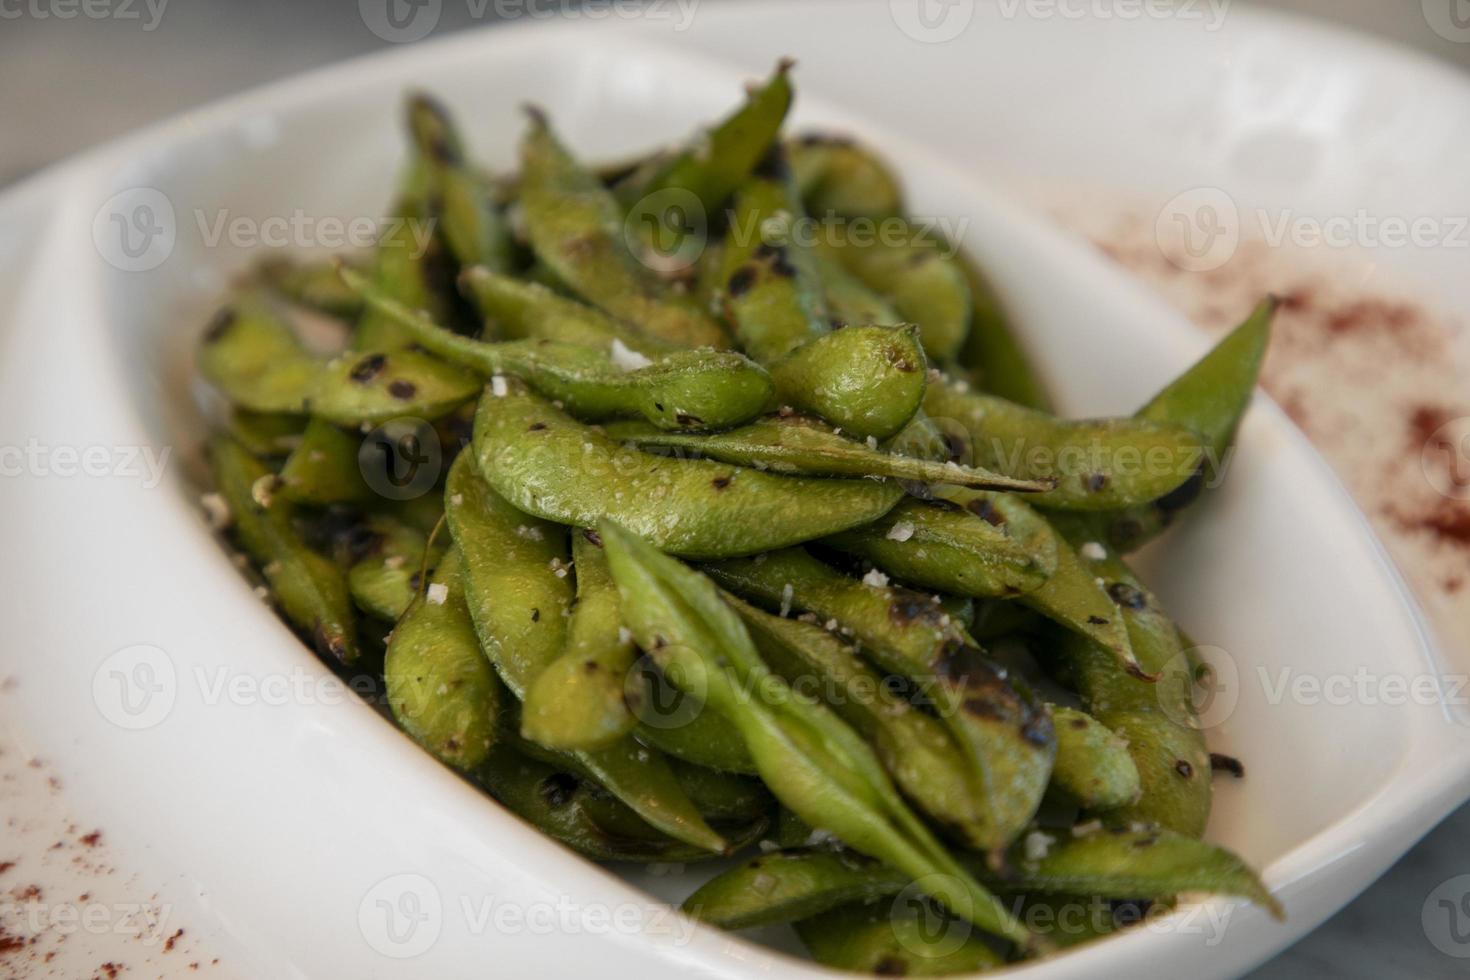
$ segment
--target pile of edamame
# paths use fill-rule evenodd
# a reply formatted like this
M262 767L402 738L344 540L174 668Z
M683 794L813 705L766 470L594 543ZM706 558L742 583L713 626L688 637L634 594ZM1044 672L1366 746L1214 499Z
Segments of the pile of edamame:
M377 249L329 262L270 260L245 279L203 334L197 367L227 405L207 450L215 485L210 506L285 620L338 671L379 678L395 721L428 752L561 844L600 862L725 862L683 905L696 920L732 930L789 923L817 961L852 971L933 975L984 970L1102 937L1187 894L1218 893L1282 911L1255 873L1233 854L1202 840L1211 804L1212 760L1194 713L1192 644L1125 562L1215 484L1257 380L1275 306L1271 300L1132 417L1076 421L1057 417L990 283L964 252L905 213L901 183L875 151L845 138L783 134L793 88L786 63L729 115L685 145L605 168L579 162L540 112L530 111L516 174L492 175L474 165L448 112L425 95L408 100L409 158ZM302 339L306 321L340 335L334 352Z

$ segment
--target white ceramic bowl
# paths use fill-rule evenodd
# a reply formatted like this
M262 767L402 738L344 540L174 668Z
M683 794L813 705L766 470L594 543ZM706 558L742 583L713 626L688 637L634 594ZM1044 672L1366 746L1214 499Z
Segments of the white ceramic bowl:
M67 451L106 453L108 476L27 476L0 481L0 532L12 571L0 596L6 632L0 671L19 680L14 727L59 765L73 794L107 815L109 841L176 881L166 896L218 925L214 938L237 967L266 976L469 976L487 973L731 977L822 972L739 938L682 924L644 889L675 899L692 885L683 874L640 875L636 886L559 848L433 763L369 707L352 699L254 595L204 526L183 462L200 433L190 389L189 350L224 281L253 257L246 249L208 239L219 218L379 216L401 151L397 108L405 88L436 91L462 116L480 159L509 165L525 100L546 106L571 144L589 157L612 156L681 134L732 104L743 75L626 33L581 31L560 25L470 34L334 68L184 117L50 171L0 197L0 446L31 446L56 469ZM1146 575L1198 641L1219 648L1223 676L1237 681L1212 711L1211 747L1245 759L1250 778L1221 784L1209 835L1259 866L1291 915L1286 925L1220 901L1186 908L1164 923L1014 971L1024 977L1235 976L1309 930L1358 892L1466 794L1470 749L1463 711L1434 701L1403 706L1276 695L1281 669L1306 677L1439 677L1445 670L1408 596L1353 505L1302 437L1266 398L1256 399L1227 485L1146 558ZM1203 337L1085 248L998 201L957 164L865 121L860 108L802 98L798 121L855 131L883 146L907 179L915 213L968 219L965 241L992 271L1069 412L1126 412L1202 351ZM161 484L130 475L130 451L174 451ZM122 250L119 219L138 247Z

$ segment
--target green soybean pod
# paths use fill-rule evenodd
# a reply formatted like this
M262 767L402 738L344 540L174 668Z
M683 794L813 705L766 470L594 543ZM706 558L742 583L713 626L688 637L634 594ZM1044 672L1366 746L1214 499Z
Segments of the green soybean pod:
M463 559L467 600L480 643L507 687L521 700L540 675L566 648L567 616L573 597L565 529L523 514L499 497L475 471L471 453L461 453L450 469L446 489L446 519ZM664 757L625 737L597 750L575 750L572 756L610 792L664 834L708 850L722 852L728 844L704 820L678 784Z
M693 195L708 215L713 215L766 156L774 144L793 97L789 75L793 62L782 59L769 81L751 92L745 104L695 140L692 145L660 164L658 170L642 180L632 181L618 188L625 204L632 205L637 197L645 197L665 191L682 191Z
M295 304L316 312L350 321L355 320L362 312L362 301L344 285L339 276L335 261L297 260L276 257L262 261L255 266L254 277L262 284Z
M1076 553L1083 574L1101 580L1128 632L1132 648L1143 670L1159 679L1151 684L1119 671L1110 653L1076 633L1054 637L1057 658L1064 664L1089 713L1126 740L1139 774L1142 792L1137 801L1104 814L1105 819L1122 827L1132 822L1153 824L1190 836L1202 836L1210 813L1212 795L1210 757L1193 704L1194 673L1181 643L1179 630L1156 599L1115 552L1096 542L1080 542Z
M351 665L360 655L351 601L343 573L332 560L309 549L293 525L293 507L275 493L279 478L229 437L217 437L210 443L209 456L214 482L233 519L235 535L246 552L258 563L275 599L288 621L310 638L321 656Z
M1271 327L1280 301L1270 296L1255 308L1249 317L1139 411L1138 418L1151 422L1181 426L1199 435L1205 449L1201 467L1178 488L1154 500L1125 509L1097 515L1093 536L1125 554L1134 551L1166 529L1205 489L1218 483L1232 450L1235 433L1254 392L1270 339Z
M970 327L972 300L963 269L942 243L923 230L905 223L900 241L891 241L893 236L865 237L834 233L827 238L846 267L889 302L904 322L918 325L926 354L939 365L952 362L964 343ZM902 219L890 218L885 222L898 222Z
M754 417L769 400L774 386L765 371L742 355L731 351L670 351L653 363L631 351L599 350L544 340L483 342L454 333L378 293L360 277L344 269L344 278L361 292L370 307L401 327L415 342L433 354L484 376L505 374L521 378L546 397L562 402L569 412L589 420L640 415L660 427L688 429L737 425Z
M960 867L905 804L883 771L880 762L860 737L817 701L791 696L789 688L763 664L738 617L707 578L668 557L615 524L606 521L599 527L622 598L625 617L641 643L679 685L698 689L708 705L738 726L763 778L776 797L809 824L825 828L856 849L892 864L964 919L1029 949L1033 937L1002 908L997 900ZM749 698L741 690L759 690L770 696Z
M443 762L462 771L474 771L487 757L495 740L500 685L480 648L465 599L458 551L451 549L437 568L424 596L411 604L394 626L383 665L388 699L395 718L411 737Z
M558 767L503 746L497 748L476 775L493 797L533 827L581 854L594 860L620 862L694 862L719 856L709 851L667 836L622 803L602 797L596 785L562 767ZM732 846L744 846L759 838L769 824L764 818L727 827Z
M622 624L618 596L599 546L584 531L573 534L572 556L576 577L576 598L569 621L565 652L545 667L527 689L521 724L528 739L556 749L591 749L604 747L631 733L638 720L625 699L643 697L631 673L638 657L631 635Z
M785 613L793 609L814 613L819 620L833 620L844 632L849 631L864 653L887 671L910 679L935 706L939 717L967 759L969 770L983 788L976 818L966 832L973 845L993 853L1007 845L1025 828L1041 802L1051 771L1054 743L1050 717L1027 693L1015 687L944 612L935 598L882 584L848 577L797 548L763 556L709 564L703 568L725 587L766 607Z
M479 393L482 384L475 375L421 351L403 348L390 351L350 352L338 356L322 367L310 397L310 409L317 418L343 426L372 425L403 417L433 420L447 415Z
M461 267L482 266L504 271L511 267L511 239L487 181L470 167L461 136L446 108L436 100L423 93L417 93L409 98L407 106L408 127L419 156L425 163L427 197L437 204L436 211L447 247Z
M769 366L779 404L819 417L857 438L887 439L903 428L921 407L927 382L927 361L916 330L913 326L852 326L826 334L805 344Z
M1057 743L1057 752L1052 775L1051 789L1064 800L1090 812L1113 810L1136 802L1142 793L1138 769L1129 753L1127 741L1088 714L1073 708L1053 705L1051 710Z
M646 357L656 357L672 349L669 344L644 335L634 327L537 282L505 275L477 266L464 270L459 280L461 290L468 296L483 317L493 326L495 337L510 340L544 340L610 351L615 342Z
M623 235L623 215L617 201L595 176L582 168L556 140L540 112L532 112L530 129L521 146L522 173L521 198L531 243L538 257L578 295L614 316L632 322L651 335L672 344L686 347L725 346L725 332L690 300L674 293L635 257Z
M1194 474L1204 454L1199 438L1186 428L1135 419L1064 421L950 381L928 386L923 408L931 418L947 420L963 431L971 462L1015 477L1056 480L1056 487L1037 502L1051 509L1101 511L1152 501L1176 489Z
M761 818L769 819L775 808L774 800L761 782L748 776L719 771L671 757L670 764L681 786L702 814L712 821L751 821Z
M650 679L649 703L639 712L640 724L635 735L639 741L666 754L670 758L722 773L753 775L758 771L738 731L723 717L695 702L690 702L690 707L676 710L660 716L652 705L667 700L667 684L660 685L656 679Z
M205 332L196 359L201 375L238 408L257 413L305 414L321 369L321 361L302 346L291 325L262 292L248 292L232 298L212 319Z
M896 325L903 322L902 318L887 300L846 268L835 248L819 239L811 249L815 269L824 294L826 311L834 328L852 325Z
M1014 862L1014 886L1020 891L1075 895L1091 895L1116 899L1162 899L1188 892L1200 892L1249 900L1279 919L1284 918L1282 907L1253 870L1229 850L1163 829L1121 830L1064 837L1041 849L1045 852L1032 860L1020 855Z
M803 849L773 852L754 857L710 879L686 899L680 909L695 919L729 931L799 921L851 902L869 902L897 894L911 883L906 874L848 849Z
M703 460L674 460L626 448L600 432L579 424L516 381L508 381L501 396L492 391L482 399L475 423L474 450L480 470L498 493L519 509L562 523L590 528L605 518L621 522L671 552L689 557L706 558L760 552L874 520L894 505L903 492L897 487L875 481L813 479L779 476Z
M799 231L806 220L779 147L769 155L751 179L737 192L722 253L723 306L742 347L759 363L770 364L828 331L823 295L815 263Z
M362 438L322 419L312 418L302 433L300 440L284 463L280 474L282 494L292 502L320 506L361 502L373 498L373 492L364 479L359 460Z
M730 596L765 662L797 690L808 693L813 689L842 718L872 744L884 766L905 796L934 821L979 848L993 845L991 807L1010 803L987 796L987 789L941 722L917 709L838 636L815 624L771 615Z
M881 450L874 445L848 438L819 420L801 415L775 415L765 417L736 429L706 434L672 432L641 422L614 423L604 427L610 437L640 446L794 475L841 477L880 477L924 483L950 483L961 486L1017 492L1040 492L1050 487L1046 482L1017 480L977 468L946 462L935 462Z
M1039 375L1018 338L996 290L972 258L961 251L956 258L966 276L972 297L971 326L964 345L957 357L957 366L965 372L971 384L980 390L1037 411L1052 413L1052 404Z
M411 308L427 310L438 317L446 314L446 304L432 285L434 266L442 260L444 247L437 236L428 199L429 168L424 160L415 155L407 165L401 178L399 194L374 249L370 268L373 281L383 291ZM355 325L350 346L359 351L397 350L409 342L397 327L370 310L365 310Z
M816 961L822 965L855 973L901 976L930 976L971 975L999 968L1006 963L968 924L925 905L918 898L895 906L862 904L847 905L796 923L796 933Z
M847 137L816 133L800 135L788 144L791 166L800 193L809 211L816 216L834 215L845 218L862 218L880 220L901 214L903 207L901 183L888 165L867 147Z
M285 456L300 444L308 418L302 415L286 413L263 413L237 408L231 412L224 427L231 437L253 455L259 458Z
M425 532L392 516L378 513L369 517L368 524L374 535L372 546L348 569L348 584L353 599L364 612L389 622L397 622L422 589L420 579L426 566L431 570L437 567L444 550L442 544L431 545Z
M1057 538L1040 516L1000 494L977 498L993 502L992 514L1005 516L1000 520L945 502L902 501L876 522L823 539L831 547L866 559L885 572L917 586L973 597L1013 597L1041 589L1057 569Z

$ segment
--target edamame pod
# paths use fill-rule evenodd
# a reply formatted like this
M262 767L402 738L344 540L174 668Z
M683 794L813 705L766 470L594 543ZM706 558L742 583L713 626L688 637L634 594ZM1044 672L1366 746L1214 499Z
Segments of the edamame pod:
M556 749L589 749L605 747L630 733L638 720L624 699L630 694L641 701L644 695L632 671L638 657L631 635L622 624L618 596L599 546L584 532L573 533L572 555L576 578L576 600L570 616L566 650L545 668L527 689L522 719L523 732L534 742Z
M976 820L968 826L967 835L977 847L995 853L1024 829L1042 799L1051 771L1054 743L1050 719L1040 705L1009 683L1004 672L991 663L931 597L843 575L797 548L755 558L712 563L704 569L724 586L782 614L794 609L812 613L820 620L830 620L854 638L864 652L886 670L912 680L933 705L983 790Z
M1045 855L1033 860L1017 857L1014 884L1019 891L1094 896L1118 899L1161 899L1192 891L1244 899L1259 905L1279 920L1285 917L1281 906L1255 873L1235 855L1222 848L1164 829L1106 831L1063 839L1045 849Z
M250 453L259 458L285 456L300 444L305 427L309 421L305 416L285 413L260 413L240 408L231 412L225 427L233 438Z
M951 857L907 807L862 739L820 703L791 697L789 688L763 664L736 613L721 598L713 583L612 522L604 521L600 528L613 576L620 590L625 617L640 642L676 684L697 689L709 707L736 724L774 796L810 824L826 829L854 848L893 865L957 915L1027 949L1034 938ZM767 691L772 697L747 698L740 691Z
M954 255L945 252L941 243L914 226L907 226L897 242L892 235L872 240L835 232L827 237L846 267L889 302L904 322L917 325L927 355L938 364L949 364L959 352L968 334L972 303L968 282ZM889 217L889 223L901 220Z
M1005 960L965 923L944 914L942 910L929 909L916 899L893 909L883 905L848 905L796 923L795 931L815 960L822 965L857 973L914 977L981 973L1004 966Z
M258 562L275 600L288 620L310 638L318 653L347 665L355 661L359 654L352 606L344 576L333 561L309 549L293 526L291 505L275 493L279 479L231 438L218 436L210 444L209 455L215 486L232 515L235 534L245 551Z
M754 775L758 771L737 729L722 717L692 700L688 706L660 716L658 707L668 702L673 687L657 677L649 678L649 701L639 713L641 722L635 734L639 741L663 752L672 759L723 773ZM674 694L686 700L691 696Z
M1057 546L1054 533L1035 512L1014 503L1007 495L995 494L975 498L992 503L991 511L984 516L946 501L904 500L876 522L823 539L831 547L866 559L885 572L916 585L958 595L977 597L1010 597L1032 592L1042 587L1057 569Z
M1084 712L1069 707L1053 705L1051 709L1057 744L1051 787L1064 800L1090 812L1112 810L1134 803L1142 795L1138 769L1129 753L1127 741Z
M922 404L927 380L927 361L914 326L851 326L817 338L768 366L776 387L776 401L804 413L817 416L857 438L887 439L905 426Z
M834 328L850 325L894 325L902 323L902 318L887 300L847 269L833 247L820 240L811 249L817 275L823 290L827 314Z
M977 848L992 846L994 818L987 811L997 803L1008 804L988 797L985 782L977 777L941 722L915 708L889 681L875 671L843 639L814 624L767 614L733 597L726 597L743 620L766 664L797 690L816 694L871 744L899 789L924 813Z
M196 359L201 374L236 407L258 413L305 414L320 370L320 361L302 346L290 324L261 292L248 292L235 297L214 316L204 334Z
M373 492L364 479L359 460L362 438L320 418L312 418L301 435L300 441L285 462L280 473L282 494L294 503L323 506L331 504L358 502L371 499Z
M771 364L828 331L828 326L821 287L813 257L800 238L792 234L805 220L781 151L776 147L736 196L722 257L725 312L743 349L761 364Z
M818 133L804 134L789 142L788 151L795 181L809 212L820 217L831 215L847 218L864 218L877 220L898 215L903 207L901 184L889 167L866 147L847 137Z
M929 417L948 420L965 433L971 462L1017 477L1056 479L1056 487L1037 502L1051 509L1099 511L1151 501L1178 488L1196 472L1204 451L1197 436L1181 427L1133 419L1063 421L950 381L930 385L923 404Z
M637 862L693 862L717 856L709 851L665 836L618 801L598 800L595 789L574 774L503 747L496 750L478 774L486 789L501 803L537 829L587 857L598 860ZM730 841L742 847L759 838L769 824L764 818L728 828Z
M571 414L590 420L641 415L660 427L689 429L729 427L751 419L769 401L774 387L766 372L741 354L729 351L671 351L652 363L633 352L626 352L621 365L609 354L617 349L600 350L543 340L530 340L487 343L456 334L379 294L359 276L344 270L344 279L362 294L370 307L393 322L429 352L486 376L504 374L520 378L546 397L561 401Z
M272 258L257 264L255 274L261 283L298 305L317 312L351 321L356 319L362 312L362 301L342 283L334 261L301 261L283 258Z
M661 165L657 173L621 189L625 203L632 204L634 198L671 190L683 191L693 195L708 215L713 215L766 155L774 143L793 97L789 74L793 62L782 60L768 83L752 91L744 106L698 137L693 144Z
M1102 581L1129 636L1131 647L1145 672L1159 677L1157 683L1149 684L1119 671L1109 653L1076 633L1056 637L1057 652L1090 714L1126 740L1143 789L1136 802L1103 814L1108 821L1124 826L1132 822L1152 823L1188 836L1202 836L1209 816L1212 793L1209 753L1193 705L1194 673L1181 644L1179 631L1160 605L1115 552L1079 544L1078 559L1082 574ZM1062 523L1065 533L1074 534L1079 529Z
M509 340L546 340L609 351L615 341L632 351L652 358L671 350L671 345L643 335L633 327L609 316L598 309L562 295L540 283L499 274L483 267L472 267L460 274L460 287L492 326L498 338Z
M623 216L614 196L590 173L581 167L555 139L541 113L532 112L530 128L521 148L522 171L521 200L531 243L538 257L578 295L614 316L635 324L648 334L675 345L688 347L725 346L724 330L686 298L674 294L634 256L623 236Z
M475 396L481 388L480 380L469 372L418 350L404 348L386 352L350 352L336 357L323 366L311 394L310 409L317 418L344 426L380 423L403 416L432 420L446 415Z
M971 384L980 390L1033 410L1052 413L1052 405L1037 371L1032 365L1013 329L1001 301L994 288L972 259L962 252L956 256L969 284L972 301L970 330L957 359L957 365L965 371Z
M748 554L790 544L874 520L892 507L903 493L897 487L873 481L820 480L773 475L704 460L674 460L626 448L597 430L580 425L516 381L508 381L503 397L490 392L482 399L475 423L474 450L480 471L500 495L521 510L562 523L591 528L604 518L620 522L673 553L699 558Z
M433 316L446 316L447 304L434 285L444 258L444 248L436 234L428 199L429 169L427 163L415 154L404 171L399 195L373 253L371 276L378 288L411 308L428 310ZM354 328L351 346L358 350L395 350L406 345L407 340L395 326L369 310L365 310Z
M1136 417L1155 423L1181 426L1199 435L1205 449L1201 467L1178 488L1154 500L1122 510L1097 515L1093 536L1125 554L1135 550L1169 527L1180 512L1194 502L1207 486L1213 486L1227 463L1236 431L1254 392L1270 338L1271 326L1280 301L1269 296L1236 328L1199 361L1142 407Z
M733 430L701 435L668 432L644 423L615 423L604 427L610 437L649 449L672 450L679 456L705 458L787 474L838 477L881 477L925 483L947 483L974 488L1037 493L1050 487L1047 482L1015 480L995 473L950 462L938 463L883 451L872 445L845 437L821 421L798 415L773 415Z
M712 821L750 821L771 816L776 804L759 780L711 769L672 758L669 762L681 786L702 814Z
M375 536L371 548L348 569L348 584L353 599L362 610L385 621L397 622L421 590L421 578L426 567L433 572L443 554L442 544L429 545L427 533L387 515L372 515L367 523Z
M1049 535L1055 555L1055 564L1050 574L1040 586L1015 596L1019 602L1095 643L1109 652L1117 664L1131 675L1146 681L1157 680L1157 674L1141 664L1132 648L1129 630L1112 599L1097 577L1090 572L1072 546L1036 511L1016 495L1001 495L943 486L936 491L949 503L962 505L969 512L1001 527L1024 527L1026 535Z
M470 169L461 137L447 111L441 104L420 92L409 99L407 108L408 126L418 153L425 165L427 197L436 204L442 233L451 253L461 267L482 266L504 271L511 267L511 240L485 179Z
M397 621L389 640L384 666L388 702L396 720L413 739L446 764L463 771L473 771L486 759L494 742L501 687L479 645L465 600L459 553L452 548L438 567L424 596L413 602Z
M502 499L474 472L471 456L463 452L451 466L446 488L446 518L463 560L466 595L476 632L496 671L517 699L523 699L540 674L566 649L567 615L573 597L565 529L520 513ZM626 737L598 750L577 750L571 755L610 792L664 834L708 850L721 852L727 844L705 822L678 784L664 758Z
M755 857L710 879L686 899L680 909L695 919L729 931L797 921L852 902L869 902L897 894L910 884L911 879L903 873L870 858L845 849L802 849L773 852Z

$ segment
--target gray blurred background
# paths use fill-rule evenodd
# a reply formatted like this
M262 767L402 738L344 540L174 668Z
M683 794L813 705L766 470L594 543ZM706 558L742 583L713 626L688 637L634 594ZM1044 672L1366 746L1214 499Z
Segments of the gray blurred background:
M389 45L366 28L354 0L110 0L113 17L87 17L81 0L0 0L0 188L68 155L152 121L233 92ZM1470 807L1443 824L1363 896L1317 932L1252 976L1257 980L1297 978L1429 978L1470 976L1470 961L1447 959L1427 942L1419 919L1423 897L1446 877L1466 871L1466 840L1470 838ZM1431 31L1419 0L1265 0L1261 3L1354 27L1418 48L1470 72L1470 44L1452 43ZM472 17L470 4L446 3L434 34L439 35L496 21L496 10L514 10L517 4L484 4L484 17ZM1470 13L1467 0L1424 0L1429 3L1458 4L1462 22Z

